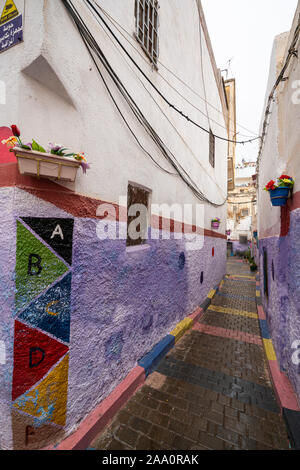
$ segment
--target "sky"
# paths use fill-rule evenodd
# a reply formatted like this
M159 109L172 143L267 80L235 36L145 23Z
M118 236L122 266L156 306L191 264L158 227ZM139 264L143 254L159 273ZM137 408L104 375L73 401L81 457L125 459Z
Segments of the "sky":
M258 135L263 109L269 72L271 53L275 36L291 29L294 16L297 6L298 0L201 0L218 68L222 69L229 69L227 78L235 77L237 90L237 122ZM253 161L257 159L258 144L237 145L237 164L242 158ZM243 130L238 128L241 133L248 134ZM222 74L226 79L226 71Z

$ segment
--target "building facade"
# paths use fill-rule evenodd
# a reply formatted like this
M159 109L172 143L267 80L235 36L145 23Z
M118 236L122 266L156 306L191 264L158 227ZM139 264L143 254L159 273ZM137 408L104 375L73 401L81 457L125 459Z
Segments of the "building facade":
M300 339L300 280L299 276L300 270L300 167L300 148L299 125L300 120L299 75L300 71L299 56L299 25L300 3L298 5L291 31L280 35L275 38L271 60L269 80L266 96L266 112L263 116L262 127L263 141L258 163L258 228L262 302L281 371L287 375L293 386L299 401L300 397L299 355ZM283 175L290 175L295 181L293 194L284 207L272 207L269 195L264 189L267 183Z
M17 16L4 22L0 60L2 99L0 106L0 140L10 137L10 124L18 124L23 142L29 142L32 138L45 147L51 142L58 142L75 152L84 151L91 168L84 174L79 170L75 183L64 183L20 174L14 154L1 145L0 156L0 235L2 250L0 261L1 358L0 367L3 380L0 385L0 447L6 449L39 448L56 443L74 432L83 419L114 390L144 355L182 320L196 309L225 274L226 256L227 143L216 136L228 138L228 108L223 81L216 65L200 0L166 0L159 5L155 0L103 0L99 9L94 2L74 0L73 18L70 2L55 0L26 0L14 0ZM128 225L138 213L129 213L129 207L137 202L148 209L140 223L146 239L132 241L128 235ZM98 56L87 47L73 20L80 17L97 46ZM221 219L220 230L211 230L211 220L216 217ZM187 232L198 235L196 243L182 235ZM190 118L184 118L170 103ZM7 3L0 0L1 13ZM11 34L11 41L4 38L6 33Z
M231 232L228 236L228 241L231 245L231 253L233 254L246 252L250 247L255 251L256 241L253 235L255 228L257 208L256 198L256 189L254 177L256 170L256 164L253 162L248 162L244 161L235 167L235 186L233 190L229 191L228 198L228 208L227 229Z

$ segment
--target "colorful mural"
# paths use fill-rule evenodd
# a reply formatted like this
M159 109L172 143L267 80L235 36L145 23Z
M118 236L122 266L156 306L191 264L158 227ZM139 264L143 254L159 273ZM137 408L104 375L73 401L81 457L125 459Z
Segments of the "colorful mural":
M43 218L30 217L17 220L16 261L16 273L14 345L12 393L14 420L17 425L18 435L22 434L24 438L23 446L27 447L35 434L35 429L48 424L55 425L53 433L57 433L57 427L64 427L66 420L68 381L71 301L72 263L73 219ZM23 419L16 419L16 412L21 413ZM47 437L52 434L48 429ZM26 420L30 415L31 419Z
M94 207L94 201L64 192L27 188L0 188L3 209L1 219L5 227L3 234L8 232L13 235L5 247L2 266L9 266L8 272L0 271L0 280L10 288L1 294L4 301L7 326L2 325L3 369L5 384L1 385L3 416L7 416L7 406L11 411L11 421L6 426L12 433L11 441L4 437L7 448L22 449L42 448L63 439L100 403L112 392L145 355L181 321L203 302L212 287L219 283L225 272L226 258L226 238L210 232L204 237L202 250L188 250L185 241L171 236L169 240L148 239L146 249L133 251L126 250L126 240L100 240L97 235L98 217L86 217L86 207ZM119 230L126 233L126 220L111 221ZM43 200L46 194L52 201Z

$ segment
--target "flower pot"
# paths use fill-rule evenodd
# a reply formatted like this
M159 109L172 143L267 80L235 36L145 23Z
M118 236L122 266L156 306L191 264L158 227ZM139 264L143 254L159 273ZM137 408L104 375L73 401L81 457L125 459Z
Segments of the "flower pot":
M77 171L81 164L72 158L58 156L48 153L44 153L30 150L20 149L16 147L13 150L16 156L18 163L19 172L24 175L35 176L39 178L45 178L53 180L75 182Z
M212 228L214 228L218 229L220 224L218 223L220 222L212 222Z
M227 230L226 233L227 236L230 236L231 234L231 230Z
M269 190L272 206L279 207L285 206L287 202L287 200L289 196L290 188L288 187L280 187L270 191Z

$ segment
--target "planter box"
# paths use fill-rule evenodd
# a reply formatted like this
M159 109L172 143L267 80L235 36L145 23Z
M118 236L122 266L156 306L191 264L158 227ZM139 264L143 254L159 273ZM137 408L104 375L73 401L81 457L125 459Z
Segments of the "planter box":
M269 190L272 205L276 207L281 207L286 205L287 204L287 200L289 196L290 188L288 187L280 187L274 190L270 191Z
M211 228L215 228L218 229L220 224L217 222L212 222L211 226L213 227Z
M39 178L44 178L61 181L74 182L76 178L77 171L80 166L80 162L68 157L61 157L56 155L29 150L20 149L16 147L13 150L16 156L18 162L18 166L20 174L31 176L35 176Z

